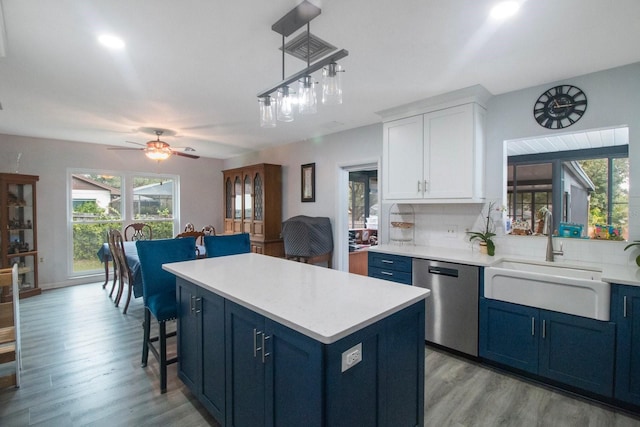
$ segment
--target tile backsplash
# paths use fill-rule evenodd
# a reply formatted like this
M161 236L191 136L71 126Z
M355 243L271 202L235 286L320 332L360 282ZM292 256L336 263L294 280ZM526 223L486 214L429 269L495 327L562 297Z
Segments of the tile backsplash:
M477 250L477 242L469 243L467 231L478 231L483 230L487 204L414 204L406 206L413 210L415 223L414 238L414 245ZM555 257L559 261L601 264L635 265L635 258L640 252L640 248L624 251L627 242L602 241L585 239L553 238L554 245L557 250L562 242L564 255ZM496 256L520 256L544 261L546 252L547 238L542 236L526 236L504 235L504 227L498 213L494 221L497 235L494 239L496 246ZM383 205L379 233L382 242L389 242L388 215L391 205Z

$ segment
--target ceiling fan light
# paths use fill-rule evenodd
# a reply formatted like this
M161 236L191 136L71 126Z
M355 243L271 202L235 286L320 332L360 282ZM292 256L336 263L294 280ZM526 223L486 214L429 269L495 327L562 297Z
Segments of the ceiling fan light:
M259 99L260 107L260 126L266 128L271 128L276 127L276 119L275 100L272 101L271 96L266 96Z
M162 141L156 140L158 141L149 141L147 144L147 148L144 149L146 156L151 159L159 161L167 159L172 153L172 152L168 144Z
M284 86L278 90L277 101L277 120L285 122L289 122L293 121L293 101L292 97L289 92L289 86Z
M298 101L298 110L300 114L313 114L317 112L317 98L315 88L315 84L311 76L307 75L299 82Z
M325 105L337 105L342 104L342 91L341 78L340 76L343 71L341 66L334 62L333 62L323 69L322 92L322 103Z

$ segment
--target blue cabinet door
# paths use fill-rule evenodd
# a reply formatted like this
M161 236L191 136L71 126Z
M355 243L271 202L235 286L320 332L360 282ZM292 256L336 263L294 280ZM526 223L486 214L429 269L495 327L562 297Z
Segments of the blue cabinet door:
M323 353L323 344L280 324L265 318L265 358L264 362L265 370L265 427L290 426L321 427L323 418Z
M480 357L535 374L538 372L538 344L539 310L535 308L527 307L495 300L480 298L480 307L479 353Z
M227 300L225 304L226 364L226 407L230 409L226 410L226 427L258 427L265 426L265 382L264 365L262 361L262 335L264 331L264 317L256 313Z
M178 376L204 405L215 418L222 421L225 416L225 358L224 335L224 299L189 282L177 279L177 294L178 313L177 330L178 360Z
M616 356L616 375L615 398L636 405L640 405L640 287L613 285L612 314L614 314L618 330Z
M614 349L615 343L615 323L607 322L544 310L540 310L541 327L540 336L541 342L539 360L539 375L573 386L605 396L611 397L613 392Z
M206 290L198 288L196 311L199 316L199 323L201 342L201 397L201 401L214 417L219 420L224 420L225 412L225 357L224 298Z
M178 279L176 288L177 306L178 315L177 319L177 337L178 365L178 377L198 396L199 390L200 372L199 367L200 359L199 354L200 350L198 344L198 320L195 314L195 302L196 286L184 280Z

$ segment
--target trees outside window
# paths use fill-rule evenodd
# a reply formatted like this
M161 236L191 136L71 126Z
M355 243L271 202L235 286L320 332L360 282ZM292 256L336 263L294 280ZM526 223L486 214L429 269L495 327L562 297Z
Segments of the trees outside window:
M174 237L177 219L173 213L178 211L177 203L178 179L173 176L162 176L109 172L109 173L79 170L70 172L68 177L71 191L69 195L70 223L72 249L70 275L92 274L103 270L103 266L97 256L97 252L106 241L106 235L109 229L114 228L123 232L124 225L134 222L145 222L151 225L154 239Z

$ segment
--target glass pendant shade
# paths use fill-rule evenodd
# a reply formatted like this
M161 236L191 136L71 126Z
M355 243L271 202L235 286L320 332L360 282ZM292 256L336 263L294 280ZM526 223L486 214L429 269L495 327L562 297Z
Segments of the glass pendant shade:
M276 118L275 101L272 101L271 96L267 96L259 99L260 107L260 126L266 128L272 128L276 126Z
M284 86L278 90L277 107L277 120L285 122L289 122L293 121L293 102L292 97L289 93L289 86Z
M342 67L336 63L330 63L327 67L323 68L322 95L322 103L326 105L333 105L342 104L342 89L340 76L342 71Z
M317 112L317 98L315 90L315 85L313 80L311 76L304 76L300 83L298 94L298 109L300 114L313 114Z
M162 141L152 141L147 143L147 148L144 149L146 156L151 159L156 161L166 160L172 153L169 145Z

